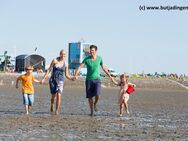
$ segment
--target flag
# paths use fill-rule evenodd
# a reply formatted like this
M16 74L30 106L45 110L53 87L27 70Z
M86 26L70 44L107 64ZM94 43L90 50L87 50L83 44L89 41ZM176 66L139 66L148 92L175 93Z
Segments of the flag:
M7 51L5 51L4 54L5 56L7 53Z
M37 50L37 46L35 49L35 53Z

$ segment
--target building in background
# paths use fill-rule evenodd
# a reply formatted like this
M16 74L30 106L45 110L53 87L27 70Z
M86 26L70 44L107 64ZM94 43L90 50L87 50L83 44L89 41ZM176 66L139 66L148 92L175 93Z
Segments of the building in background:
M69 53L68 57L69 69L73 71L78 68L80 64L83 60L86 57L90 55L89 50L89 48L91 44L82 42L72 42L74 43L69 43ZM81 75L85 75L87 72L87 70L84 66L84 68L82 68L81 72L80 70Z
M29 55L27 55L23 54L25 55L20 55L16 57L15 67L15 71L17 72L21 72L26 70L24 69L28 66L33 66L34 70L34 71L38 71L40 69L41 71L45 71L45 58L39 55L35 54Z

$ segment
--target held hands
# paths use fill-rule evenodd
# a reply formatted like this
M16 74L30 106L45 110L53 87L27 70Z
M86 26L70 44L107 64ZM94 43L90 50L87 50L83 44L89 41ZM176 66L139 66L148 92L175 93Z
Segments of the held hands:
M116 85L120 85L119 84L115 79L114 81L114 77L111 77L111 81Z
M113 83L117 82L114 80L114 77L110 77L110 79Z
M73 78L73 82L74 81L78 79L78 76L76 74Z
M74 76L72 77L68 77L69 80L74 81L78 79L78 77Z
M111 75L110 75L109 77L112 82L114 79Z
M71 82L72 81L75 81L74 77L70 77Z
M41 79L43 80L39 80L41 81L38 83L43 84L44 84L45 79Z

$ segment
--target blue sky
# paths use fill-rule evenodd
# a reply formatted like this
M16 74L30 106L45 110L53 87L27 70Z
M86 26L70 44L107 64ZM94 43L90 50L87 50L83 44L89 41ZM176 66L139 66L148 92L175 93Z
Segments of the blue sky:
M179 11L181 10L151 10L139 11L139 5L146 6L188 6L188 1L184 0L172 0L164 1L160 0L154 1L142 0L144 1L120 0L113 1L105 0L65 0L32 0L28 1L24 0L0 0L0 54L2 54L6 49L10 55L28 54L33 53L36 46L38 47L37 53L43 55L47 60L48 65L52 59L59 55L59 51L62 49L68 50L68 42L76 42L83 39L86 43L94 43L99 47L98 54L102 56L104 63L107 67L113 68L120 73L124 72L131 73L150 73L159 72L184 74L188 74L187 56L188 50L188 10Z

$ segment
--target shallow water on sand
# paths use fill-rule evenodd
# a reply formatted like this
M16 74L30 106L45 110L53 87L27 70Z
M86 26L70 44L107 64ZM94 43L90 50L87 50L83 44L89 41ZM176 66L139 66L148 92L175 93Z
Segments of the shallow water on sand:
M117 95L118 89L102 89L102 96L98 104L98 112L95 113L93 117L88 116L89 112L87 99L85 99L85 94L84 89L80 88L74 89L65 89L64 93L62 97L61 112L59 115L54 115L49 112L50 104L50 96L48 87L44 86L36 86L35 99L34 105L32 109L32 113L28 115L24 115L22 101L22 96L19 90L14 89L14 87L10 87L2 86L0 93L0 140L7 140L11 141L18 140L74 140L78 141L81 140L119 140L152 141L150 140L159 141L167 140L184 141L188 140L188 95L187 91L148 90L139 89L132 95L130 95L129 105L130 109L130 113L128 116L125 112L122 118L118 116L119 106L117 103Z

